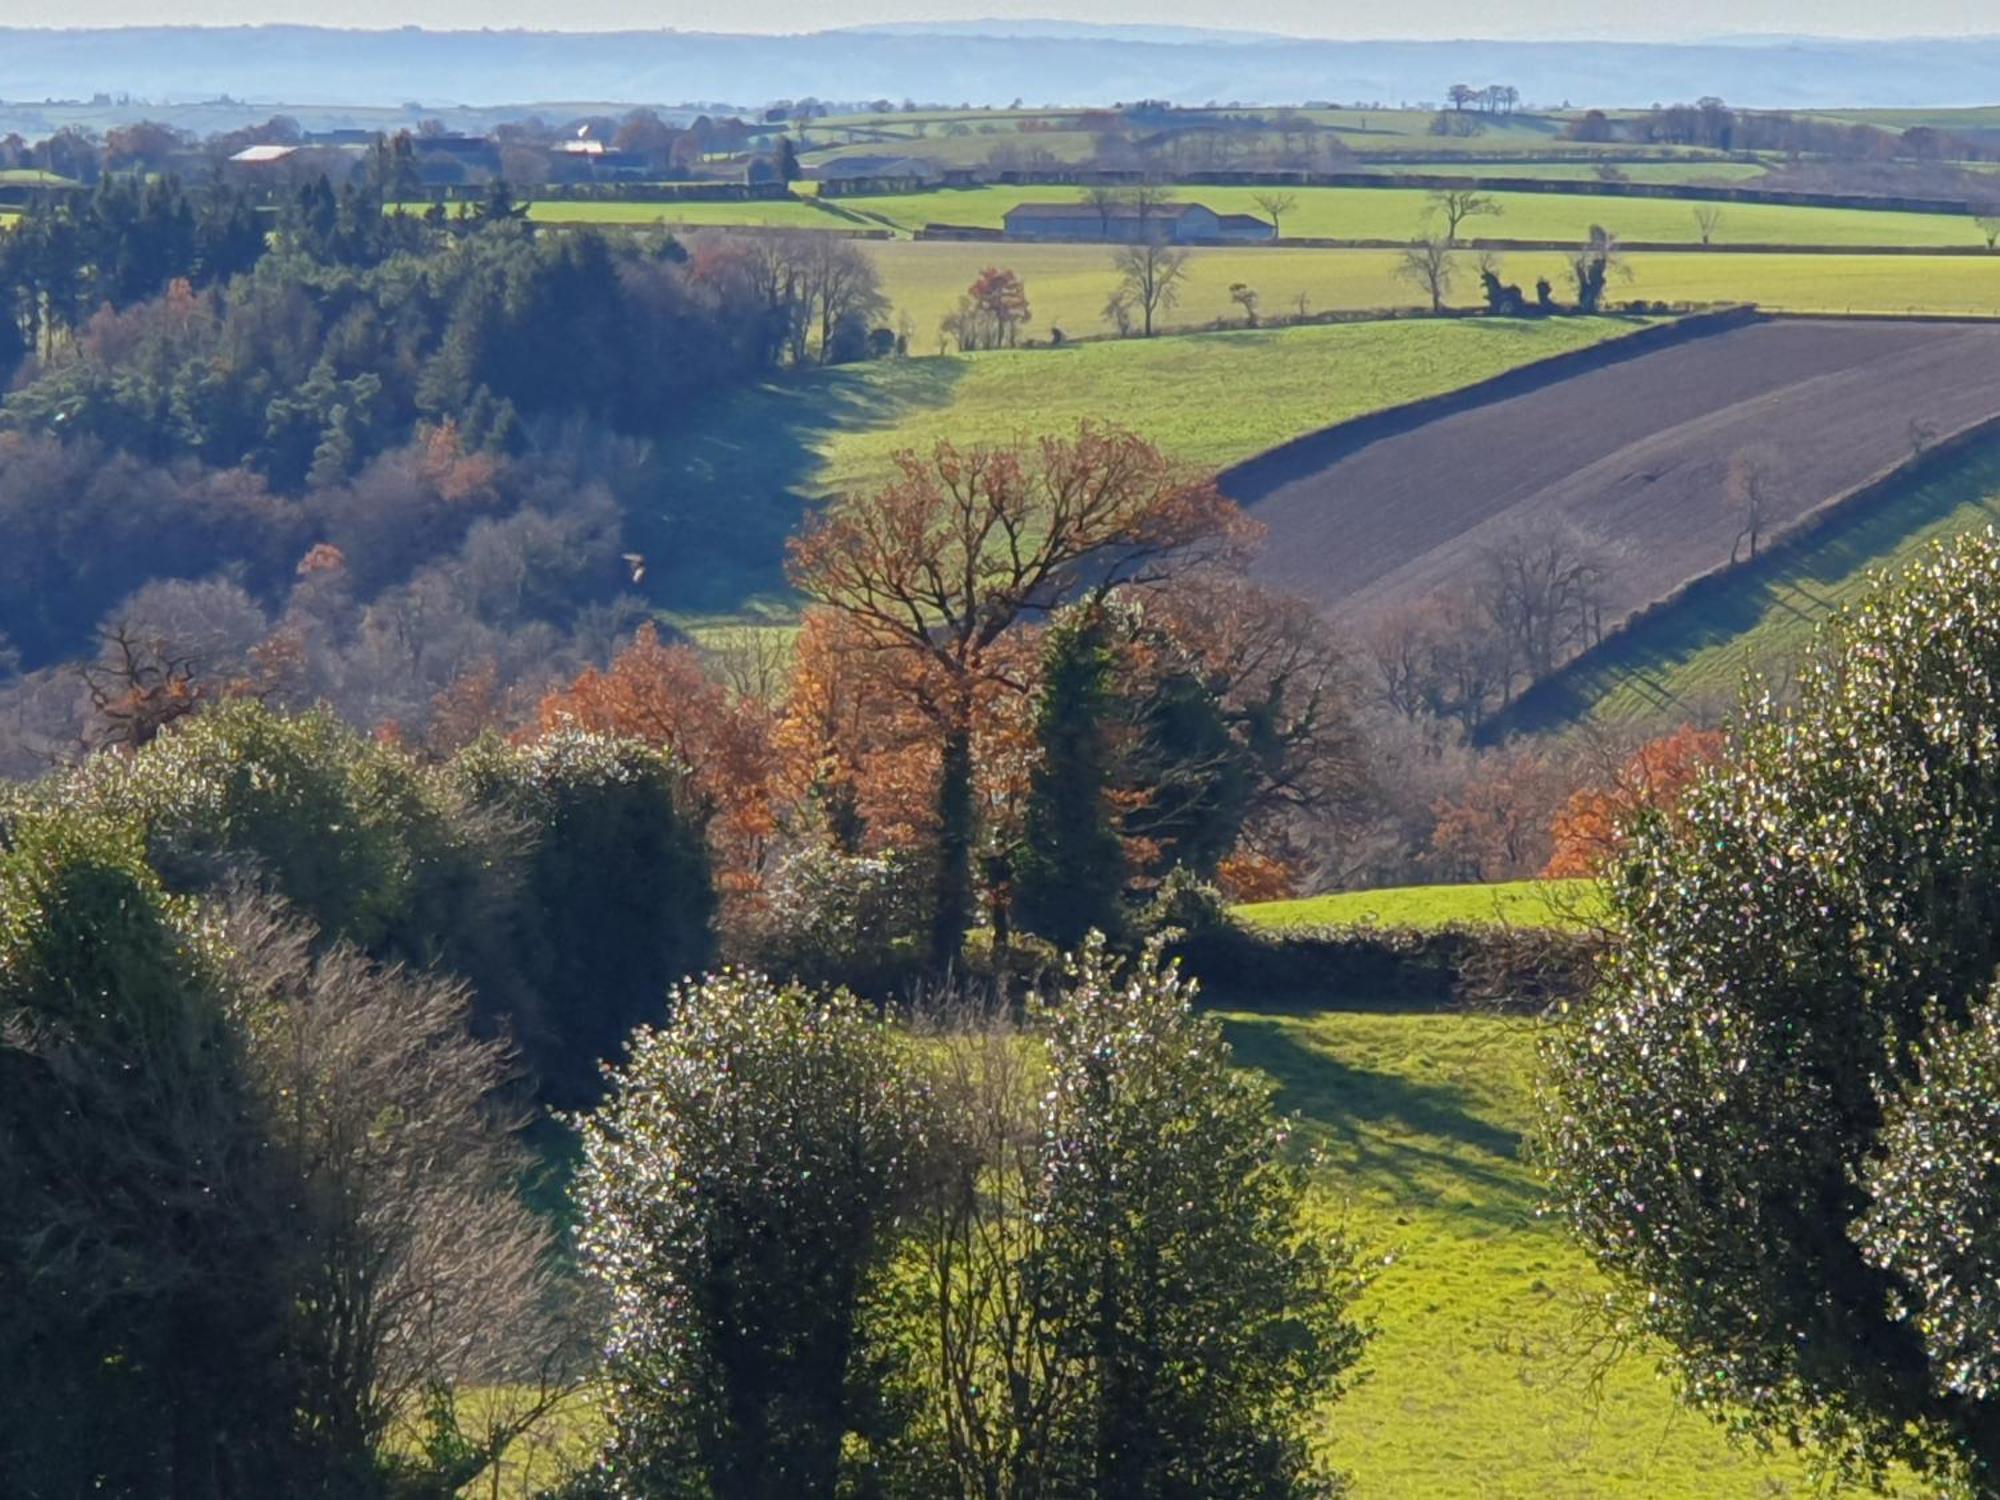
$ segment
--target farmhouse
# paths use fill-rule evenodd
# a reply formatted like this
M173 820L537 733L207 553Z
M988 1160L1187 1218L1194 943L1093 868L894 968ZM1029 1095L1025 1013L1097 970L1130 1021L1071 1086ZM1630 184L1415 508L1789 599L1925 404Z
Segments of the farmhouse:
M1275 237L1274 225L1250 215L1220 215L1199 203L1161 203L1143 209L1131 204L1047 203L1025 202L1012 207L1003 217L1006 238L1029 240L1103 241L1133 244L1149 240L1179 243L1270 240Z

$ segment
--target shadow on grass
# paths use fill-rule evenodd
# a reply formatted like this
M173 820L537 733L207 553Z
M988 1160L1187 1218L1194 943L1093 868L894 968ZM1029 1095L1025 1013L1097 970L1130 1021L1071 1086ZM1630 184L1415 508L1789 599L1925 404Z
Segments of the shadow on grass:
M1224 1024L1238 1063L1261 1071L1277 1085L1275 1104L1281 1113L1299 1115L1309 1139L1329 1152L1338 1174L1360 1185L1392 1185L1398 1197L1423 1204L1451 1188L1473 1200L1451 1203L1452 1212L1497 1225L1517 1224L1534 1210L1537 1193L1518 1163L1522 1142L1520 1133L1474 1114L1464 1091L1448 1084L1428 1084L1350 1064L1301 1043L1280 1018L1236 1018Z
M1699 587L1667 608L1637 620L1606 642L1604 649L1536 685L1493 724L1492 735L1555 729L1588 713L1597 702L1623 686L1643 692L1660 707L1675 706L1674 695L1657 681L1702 652L1745 635L1774 614L1789 613L1802 623L1817 622L1827 609L1803 610L1788 595L1813 589L1831 592L1886 561L1897 548L1964 505L1983 501L1993 521L2000 521L2000 438L1988 438L1941 460L1937 467L1837 517L1792 547L1783 544Z
M823 448L835 434L891 425L913 411L946 406L966 366L957 358L913 358L818 370L778 379L692 407L659 438L627 516L627 544L646 556L651 601L665 609L726 612L748 596L785 591L782 566L785 542L820 491Z

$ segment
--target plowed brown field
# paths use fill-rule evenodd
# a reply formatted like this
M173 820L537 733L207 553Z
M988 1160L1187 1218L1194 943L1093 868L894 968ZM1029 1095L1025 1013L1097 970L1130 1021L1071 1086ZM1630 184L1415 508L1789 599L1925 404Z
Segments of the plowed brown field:
M1349 618L1474 581L1489 548L1557 522L1571 523L1606 552L1611 565L1603 620L1607 626L1728 560L1738 524L1723 496L1731 457L1754 449L1773 457L1779 475L1765 524L1765 536L1907 457L1922 434L1943 435L2000 412L2000 325L1801 320L1757 323L1591 366L1381 435L1328 433L1247 465L1223 482L1271 531L1256 569L1262 578Z

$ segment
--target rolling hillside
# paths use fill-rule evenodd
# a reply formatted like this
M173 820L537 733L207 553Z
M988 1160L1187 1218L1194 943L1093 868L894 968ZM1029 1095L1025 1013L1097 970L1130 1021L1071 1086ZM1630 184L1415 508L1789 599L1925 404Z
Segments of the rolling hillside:
M1305 327L883 361L820 371L730 395L686 417L679 437L658 452L652 496L631 520L634 545L648 557L659 600L677 609L729 612L753 595L778 591L783 543L810 496L865 489L885 477L894 452L947 436L961 442L1004 441L1025 433L1067 429L1086 417L1126 424L1191 463L1215 470L1330 423L1455 389L1528 363L1625 335L1644 325L1626 318L1372 323Z

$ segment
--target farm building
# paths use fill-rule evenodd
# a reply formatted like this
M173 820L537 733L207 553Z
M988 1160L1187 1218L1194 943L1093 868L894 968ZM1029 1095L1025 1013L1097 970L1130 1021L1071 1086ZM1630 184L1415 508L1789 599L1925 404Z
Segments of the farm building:
M918 157L866 155L846 157L827 162L815 171L823 194L830 197L848 194L889 194L921 191L939 186L944 174L934 162Z
M1249 215L1220 215L1199 203L1163 203L1144 209L1123 202L1102 207L1087 203L1026 203L1016 205L1002 217L1008 239L1132 243L1152 240L1185 243L1268 240L1276 236L1273 225Z

